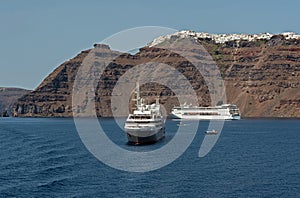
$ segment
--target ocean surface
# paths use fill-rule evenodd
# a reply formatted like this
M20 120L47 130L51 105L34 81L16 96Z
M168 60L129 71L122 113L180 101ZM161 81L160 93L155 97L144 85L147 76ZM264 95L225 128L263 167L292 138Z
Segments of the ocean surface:
M285 120L277 119L248 119L237 121L226 121L222 132L216 144L208 155L202 158L198 157L199 148L204 138L204 132L210 122L201 121L195 138L184 154L172 163L160 169L142 173L134 173L117 170L106 165L97 159L90 153L82 142L77 132L73 119L49 118L0 118L0 197L40 197L44 196L51 197L300 197L300 120L294 119ZM146 150L157 149L170 141L175 134L178 122L171 120L167 120L166 127L167 138L157 144L145 146L131 146L126 144L126 138L121 128L117 126L113 119L101 119L100 122L114 143L123 148L142 152Z

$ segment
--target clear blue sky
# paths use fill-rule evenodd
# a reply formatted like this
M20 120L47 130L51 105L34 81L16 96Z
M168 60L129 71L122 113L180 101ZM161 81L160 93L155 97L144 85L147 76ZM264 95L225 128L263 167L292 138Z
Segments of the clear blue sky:
M286 1L228 0L213 1L207 0L203 1L199 0L192 1L188 0L177 1L165 0L135 0L119 1L111 0L107 1L89 0L43 0L1 0L0 5L0 87L20 87L33 89L52 71L60 64L72 57L84 49L91 48L94 43L122 30L139 26L163 26L180 30L187 29L212 33L259 33L264 32L277 33L285 31L292 31L300 33L299 15L300 1Z

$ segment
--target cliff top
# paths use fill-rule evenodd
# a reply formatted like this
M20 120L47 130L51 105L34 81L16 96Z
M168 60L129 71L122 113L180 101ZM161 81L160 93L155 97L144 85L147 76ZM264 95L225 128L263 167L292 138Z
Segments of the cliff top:
M278 34L265 33L255 34L212 34L204 32L197 32L189 30L183 30L170 35L162 36L161 36L155 39L150 43L147 46L152 47L158 44L170 39L173 35L180 38L184 38L191 37L195 39L210 39L216 42L217 43L224 43L230 41L238 41L242 40L246 41L265 40L269 40L274 36L283 36L286 40L293 39L300 39L300 35L297 34L293 32L285 32Z

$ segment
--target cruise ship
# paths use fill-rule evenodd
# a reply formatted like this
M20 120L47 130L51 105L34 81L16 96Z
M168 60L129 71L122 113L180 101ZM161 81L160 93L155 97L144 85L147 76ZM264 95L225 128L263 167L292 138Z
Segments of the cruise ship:
M177 119L186 119L207 120L237 120L241 119L240 112L237 106L232 104L224 104L219 106L209 107L201 107L189 105L183 104L185 105L176 106L173 108L170 114L171 117Z
M140 98L139 85L137 82L136 91L136 108L131 115L130 113L124 126L128 141L129 144L139 145L140 144L149 144L157 142L165 137L165 120L162 114L158 98L154 104L148 105L144 103L144 99Z

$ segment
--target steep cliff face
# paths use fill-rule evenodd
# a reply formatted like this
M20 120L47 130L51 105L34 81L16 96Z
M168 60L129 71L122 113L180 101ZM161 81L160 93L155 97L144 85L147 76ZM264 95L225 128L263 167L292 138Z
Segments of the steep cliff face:
M11 114L10 110L12 105L17 101L17 99L30 92L31 91L23 89L17 88L0 88L0 117L3 116L8 116Z
M226 82L227 96L230 103L238 104L244 116L249 117L300 117L300 41L295 39L286 40L281 36L273 36L271 40L262 40L254 42L239 42L238 47L236 42L217 45L207 45L215 59L217 60L219 67L223 74Z
M72 91L73 83L77 70L85 56L88 54L88 49L87 51L83 51L75 57L67 61L54 70L36 89L20 98L12 107L12 115L14 116L53 117L67 117L72 115L71 100L71 95Z
M233 41L222 43L217 43L209 39L197 39L212 56L217 63L222 76L225 81L228 103L233 103L238 105L244 117L300 117L300 41L295 39L286 40L280 36L274 36L269 40L243 41ZM206 84L201 75L190 62L177 54L170 52L166 50L153 47L144 47L136 55L122 54L107 67L102 76L98 84L96 92L96 108L98 116L111 116L110 98L113 88L120 77L127 71L136 65L153 60L170 65L187 77L197 94L200 104L206 106L210 104L210 98ZM74 58L62 64L42 82L40 86L30 93L19 99L13 106L12 111L14 116L72 116L72 95L73 83L78 69L84 59L90 51L88 50L82 52ZM157 95L161 96L161 100L168 112L169 112L174 104L178 104L178 101L171 90L166 87L153 83L142 86L141 90L144 97L151 101ZM94 46L100 48L105 46L99 45Z

